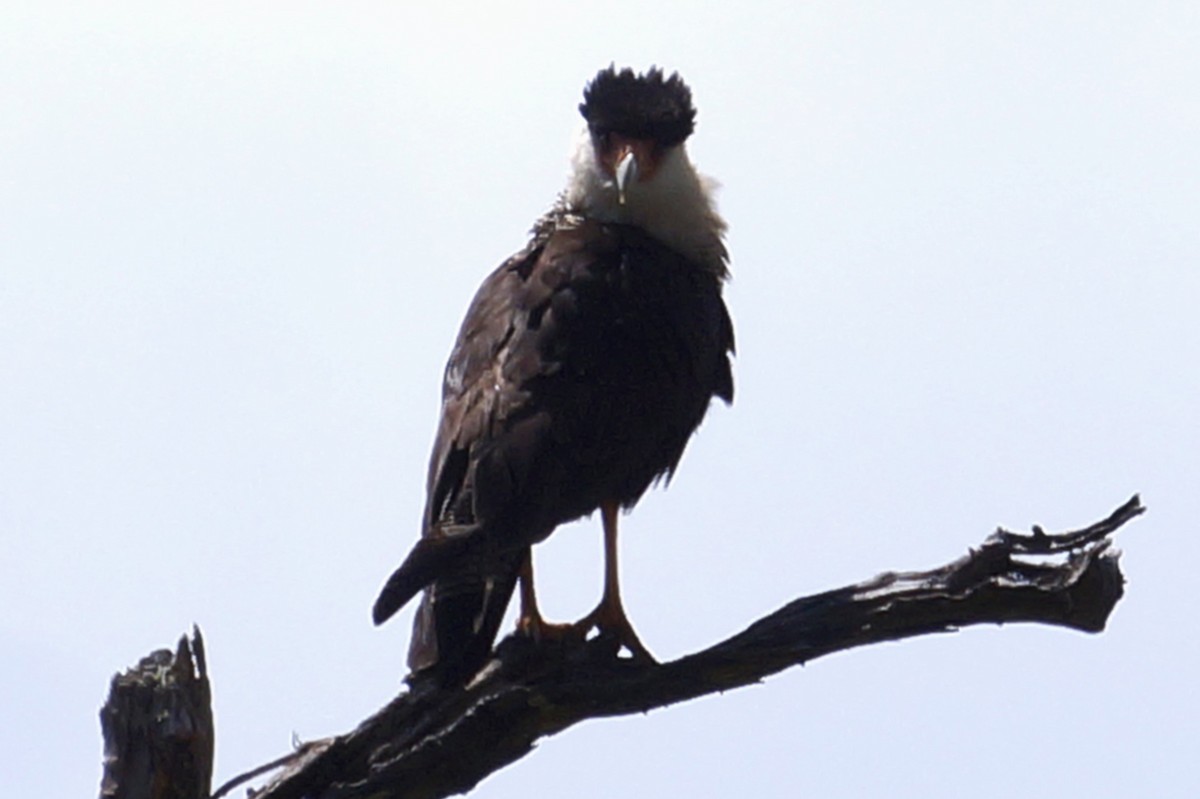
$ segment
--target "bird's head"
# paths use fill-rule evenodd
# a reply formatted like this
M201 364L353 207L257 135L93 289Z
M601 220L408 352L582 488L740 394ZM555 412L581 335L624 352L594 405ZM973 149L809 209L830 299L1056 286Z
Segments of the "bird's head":
M638 185L652 182L669 153L679 150L693 131L696 112L692 104L691 91L676 73L665 79L662 70L654 67L640 76L627 68L618 72L614 65L599 72L586 88L579 110L586 121L595 164L615 190L618 204L623 204Z
M675 72L668 77L656 66L641 74L611 66L599 72L585 88L580 110L587 127L579 142L565 199L568 210L596 219L635 225L686 254L723 266L724 250L720 240L724 225L713 208L708 184L697 174L686 154L685 143L694 130L696 113L690 89Z

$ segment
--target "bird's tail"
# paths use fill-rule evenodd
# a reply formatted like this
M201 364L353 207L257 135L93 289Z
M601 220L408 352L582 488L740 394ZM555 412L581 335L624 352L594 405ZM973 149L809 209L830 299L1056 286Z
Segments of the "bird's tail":
M372 613L374 624L379 625L386 621L406 604L420 591L440 576L453 570L454 565L465 557L468 543L466 536L460 537L424 537L420 539L403 562L388 579L374 604Z
M485 568L435 580L426 590L415 618L408 660L414 679L431 679L443 686L467 682L486 663L516 584L525 550L490 557Z

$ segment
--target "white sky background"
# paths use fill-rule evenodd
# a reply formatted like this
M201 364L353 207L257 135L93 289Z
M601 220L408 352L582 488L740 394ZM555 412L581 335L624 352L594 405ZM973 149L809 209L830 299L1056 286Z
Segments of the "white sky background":
M0 31L0 782L6 796L95 796L101 756L97 714L112 675L199 623L208 642L218 727L217 781L286 752L292 741L345 732L398 690L412 611L379 630L368 617L377 589L416 536L443 361L474 288L511 251L561 187L583 82L608 63L678 68L693 87L700 114L691 154L721 182L735 277L728 294L738 332L737 403L714 408L669 491L650 494L624 525L624 585L631 614L649 648L665 659L709 645L792 598L897 569L936 567L1002 525L1058 529L1091 523L1139 490L1151 511L1120 536L1128 592L1100 637L1039 626L978 629L840 654L743 690L638 717L582 724L484 783L477 796L1042 797L1195 796L1198 655L1194 603L1200 508L1200 5L1143 3L741 4L608 3L398 10L391 4L6 4ZM561 530L539 553L540 587L551 616L577 618L600 596L600 533L595 521Z

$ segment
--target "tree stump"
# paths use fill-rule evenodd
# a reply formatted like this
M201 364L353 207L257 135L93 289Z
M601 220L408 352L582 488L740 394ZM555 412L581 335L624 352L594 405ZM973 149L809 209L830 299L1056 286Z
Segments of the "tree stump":
M141 659L135 667L113 677L107 701L99 713L104 741L104 770L100 793L101 799L205 799L210 795L215 743L210 690L201 632L194 627L191 642L185 634L180 638L176 651L160 649Z

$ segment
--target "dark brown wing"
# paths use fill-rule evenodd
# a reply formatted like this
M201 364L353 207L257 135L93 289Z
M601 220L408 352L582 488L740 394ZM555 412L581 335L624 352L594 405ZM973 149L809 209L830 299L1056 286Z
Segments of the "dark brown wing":
M631 227L584 222L571 229L559 230L504 264L484 282L471 305L446 369L441 422L431 461L422 539L385 587L374 609L377 622L387 618L423 587L427 589L415 626L409 664L416 670L434 667L463 674L485 660L512 592L519 564L530 546L548 536L557 525L591 512L606 500L632 506L657 477L672 473L714 394L730 402L733 391L728 355L733 349L732 328L720 294L720 278Z

